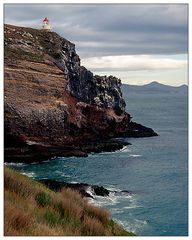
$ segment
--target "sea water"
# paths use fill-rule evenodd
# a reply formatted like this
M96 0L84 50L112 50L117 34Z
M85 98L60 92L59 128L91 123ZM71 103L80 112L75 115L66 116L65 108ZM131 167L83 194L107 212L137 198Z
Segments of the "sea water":
M109 197L101 197L95 196L95 200L89 200L94 204L106 208L110 211L112 218L121 224L124 228L141 236L184 236L188 235L188 137L187 96L180 94L143 94L131 94L125 95L127 106L127 111L133 116L133 120L154 129L159 135L158 137L144 138L127 138L126 141L132 144L125 147L121 150L113 153L107 153L91 154L86 158L79 158L73 157L67 158L59 157L36 164L8 164L19 170L24 174L36 179L46 178L69 182L78 182L101 185L113 191L117 191L119 193L111 192ZM125 189L129 192L120 192Z

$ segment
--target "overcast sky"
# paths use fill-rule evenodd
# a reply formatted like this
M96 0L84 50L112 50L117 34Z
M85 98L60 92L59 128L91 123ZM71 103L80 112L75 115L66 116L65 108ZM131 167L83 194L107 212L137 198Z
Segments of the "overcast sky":
M158 81L165 84L176 85L187 84L187 78L188 26L188 10L186 4L138 4L108 5L94 4L64 5L18 4L6 4L4 14L5 23L37 28L41 28L43 18L47 16L50 20L53 30L74 43L75 43L77 52L81 57L83 65L96 74L105 75L114 75L121 78L123 83L136 84L144 84L153 81Z

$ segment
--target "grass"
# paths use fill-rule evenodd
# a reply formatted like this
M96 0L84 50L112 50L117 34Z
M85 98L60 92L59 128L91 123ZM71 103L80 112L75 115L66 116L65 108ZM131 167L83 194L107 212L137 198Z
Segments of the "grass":
M110 218L108 211L91 205L84 199L83 199L79 193L68 189L60 193L56 193L47 188L43 185L27 177L22 175L15 171L5 167L4 172L4 235L7 236L132 236L135 235L126 231L112 220Z
M36 196L36 198L35 198L38 205L42 207L48 206L51 205L51 199L50 195L45 192L39 192Z

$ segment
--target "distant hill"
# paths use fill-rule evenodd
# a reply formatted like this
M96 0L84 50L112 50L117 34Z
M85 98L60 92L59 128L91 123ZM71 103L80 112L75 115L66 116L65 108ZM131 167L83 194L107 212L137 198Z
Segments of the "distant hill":
M187 85L183 85L176 87L168 85L166 85L159 83L155 81L141 86L136 85L122 84L122 90L125 94L130 93L176 93L187 94L188 90L188 86Z

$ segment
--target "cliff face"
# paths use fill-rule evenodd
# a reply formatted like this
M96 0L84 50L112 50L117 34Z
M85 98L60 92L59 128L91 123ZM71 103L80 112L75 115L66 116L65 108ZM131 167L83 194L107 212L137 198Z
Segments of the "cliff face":
M109 137L134 135L134 132L138 132L136 127L130 120L130 115L125 112L125 102L122 97L121 88L121 81L113 76L106 77L96 76L80 64L80 59L75 50L75 45L57 34L53 32L44 32L40 30L9 25L5 25L4 31L5 49L4 79L5 111L5 145L8 146L20 144L48 146L64 146L73 144L80 146L84 140L101 138L102 137L109 138ZM153 131L149 130L148 135L156 135Z
M108 76L99 77L101 76L94 76L92 72L89 71L84 67L80 65L80 59L75 50L75 45L53 33L48 37L56 37L53 41L58 43L57 53L55 57L55 62L58 67L64 72L64 76L68 83L68 91L80 101L99 106L109 108L117 109L123 113L125 109L125 102L122 97L121 88L121 83L120 79L118 79L112 76L106 77ZM52 42L52 38L48 40ZM51 49L54 46L50 46Z

